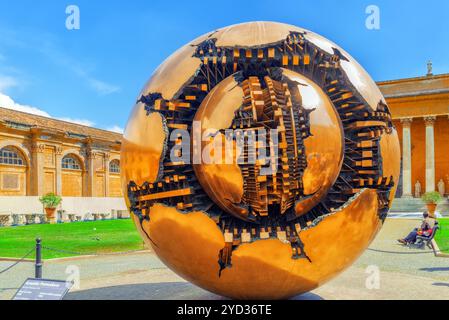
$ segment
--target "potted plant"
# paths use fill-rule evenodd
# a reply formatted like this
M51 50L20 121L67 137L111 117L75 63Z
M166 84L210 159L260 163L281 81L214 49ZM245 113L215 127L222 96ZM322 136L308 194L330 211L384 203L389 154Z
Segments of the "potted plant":
M434 192L429 192L425 193L422 197L422 199L426 204L429 215L433 217L436 210L436 208L438 204L442 199L442 197L439 192L433 191Z
M55 212L58 205L62 202L62 198L60 196L56 195L53 193L49 193L39 198L40 201L43 205L45 209L47 221L51 223L56 223Z

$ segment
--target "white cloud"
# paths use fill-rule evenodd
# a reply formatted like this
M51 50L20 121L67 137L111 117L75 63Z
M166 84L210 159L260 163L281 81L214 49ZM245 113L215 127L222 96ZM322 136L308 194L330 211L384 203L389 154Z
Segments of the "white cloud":
M18 82L14 77L8 76L0 75L0 91L4 91L13 87L14 87L18 86Z
M6 108L19 111L33 114L46 117L51 117L48 113L38 108L26 105L24 105L17 103L11 98L8 96L4 94L0 93L0 107Z
M107 83L99 80L95 79L89 77L88 80L89 85L99 94L102 95L107 95L120 91L120 87L113 85Z
M96 124L90 120L80 119L74 119L65 117L61 118L53 117L45 111L35 107L27 105L23 105L14 101L12 98L0 92L0 107L6 108L14 110L32 114L50 118L52 118L69 122L86 126L92 127Z
M124 129L122 127L115 125L114 126L106 128L106 130L122 134L124 133Z
M64 117L62 118L56 118L56 119L64 121L73 123L90 127L92 127L96 124L95 123L89 120L81 119L75 119Z

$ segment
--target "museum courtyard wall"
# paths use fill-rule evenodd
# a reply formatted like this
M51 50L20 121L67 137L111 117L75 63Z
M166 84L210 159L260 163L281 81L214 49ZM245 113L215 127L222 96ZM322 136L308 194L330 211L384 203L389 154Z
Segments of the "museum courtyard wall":
M118 212L122 218L128 217L126 205L123 198L111 197L93 197L89 198L85 197L64 197L62 202L57 209L63 220L68 220L68 215L74 215L74 218L80 220L89 220L94 219L94 215L104 215L108 218L117 217ZM9 216L11 224L14 215L42 215L45 213L42 205L39 200L39 196L0 196L0 216Z

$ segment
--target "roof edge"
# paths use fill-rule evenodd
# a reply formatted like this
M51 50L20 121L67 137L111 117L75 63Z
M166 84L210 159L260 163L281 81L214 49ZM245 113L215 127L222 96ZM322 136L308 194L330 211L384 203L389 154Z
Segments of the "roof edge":
M49 119L51 120L78 126L85 128L102 131L105 132L115 134L121 137L124 135L122 134L117 132L111 131L104 129L89 126L63 120L61 120L56 118L48 117L31 113L26 112L13 109L0 106L0 109L15 112L20 114L29 115L40 118L45 119Z
M449 73L446 73L442 74L434 75L426 76L428 75L423 76L406 78L403 78L391 80L375 81L377 85L382 85L398 83L403 82L410 82L424 80L429 80L445 78L449 78Z

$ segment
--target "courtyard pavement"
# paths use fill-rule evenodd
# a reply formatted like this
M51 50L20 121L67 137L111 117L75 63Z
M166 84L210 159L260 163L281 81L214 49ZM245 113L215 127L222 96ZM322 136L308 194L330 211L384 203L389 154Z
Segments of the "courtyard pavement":
M387 219L382 231L367 251L358 259L354 265L336 278L319 288L295 299L406 299L449 299L449 258L435 258L433 253L416 249L409 249L396 244L396 239L402 237L419 224L419 220ZM64 279L78 269L80 274L80 287L72 289L65 299L225 299L188 283L164 266L152 251L122 255L100 256L47 261L44 265L43 278ZM0 299L10 299L27 277L33 277L34 265L30 263L22 263L6 273L0 275ZM366 283L369 276L368 270L372 270L372 265L380 269L380 288L367 289ZM11 264L11 262L0 261L0 270ZM378 252L373 250L392 251L397 253Z

